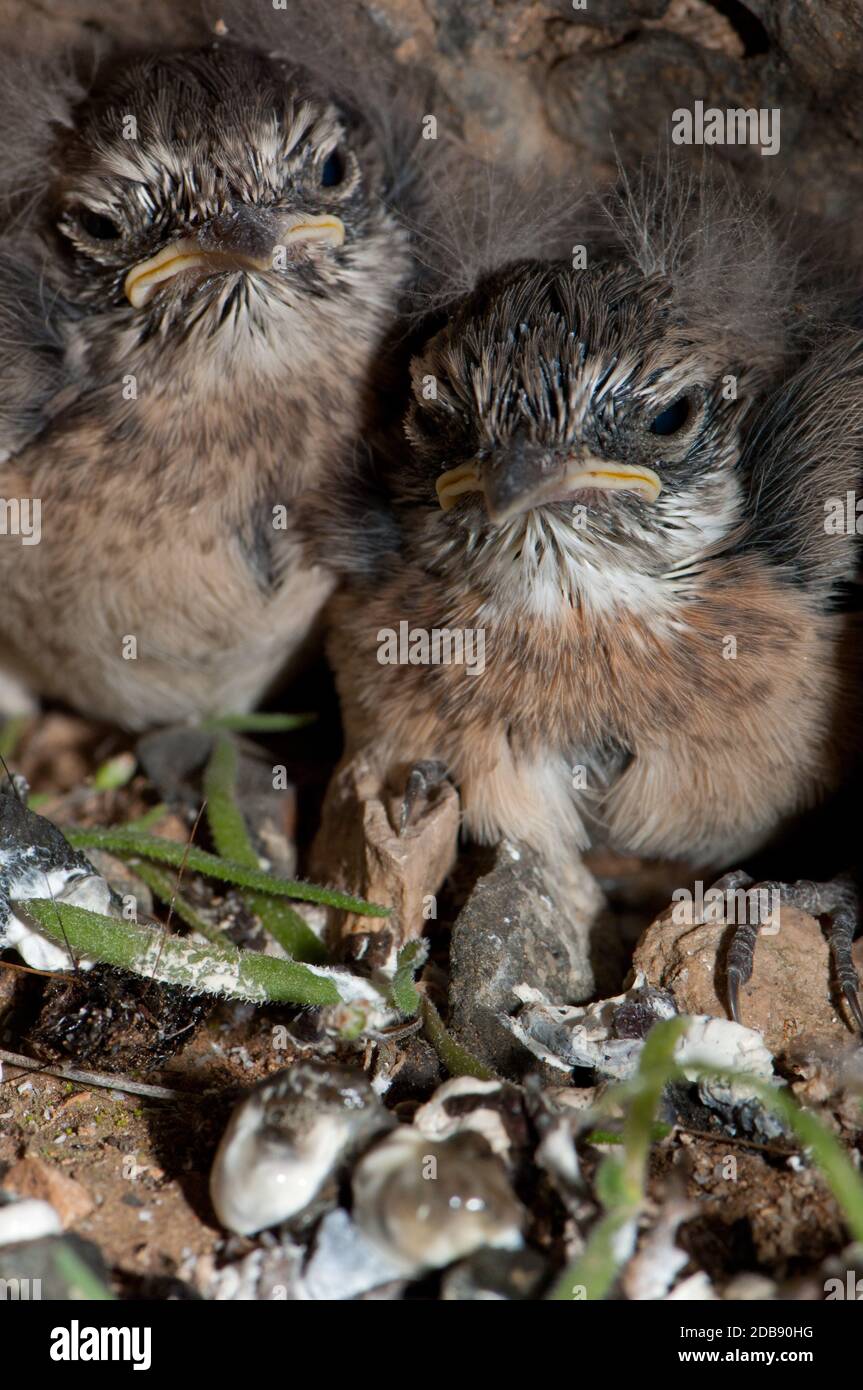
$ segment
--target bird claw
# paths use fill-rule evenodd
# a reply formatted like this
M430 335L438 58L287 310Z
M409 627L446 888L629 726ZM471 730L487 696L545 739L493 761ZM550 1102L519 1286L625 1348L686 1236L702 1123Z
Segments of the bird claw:
M726 970L728 1008L732 1019L741 1024L740 989L751 978L757 937L765 919L760 906L778 893L782 903L802 910L815 917L827 916L831 919L827 933L836 980L858 1032L863 1038L863 1006L861 1002L859 981L851 952L859 915L858 895L851 879L846 875L822 884L804 880L788 884L771 881L756 883L744 871L736 870L724 875L712 887L726 893L743 888L747 894L747 907L754 902L755 911L742 922L734 922Z
M746 982L739 971L730 969L727 972L727 989L729 1010L732 1020L738 1024L742 1024L739 994L741 985Z
M861 1002L859 990L855 987L846 985L842 987L842 992L850 1012L854 1020L861 1037L863 1037L863 1006Z
M428 800L432 792L447 779L447 769L443 763L435 760L421 760L413 766L408 776L400 810L398 832L401 837L411 824L417 807L422 803Z

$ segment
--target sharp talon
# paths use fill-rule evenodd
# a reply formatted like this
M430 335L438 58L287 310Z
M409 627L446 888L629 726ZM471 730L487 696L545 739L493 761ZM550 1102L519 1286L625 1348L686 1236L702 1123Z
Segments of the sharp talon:
M411 773L406 785L400 811L398 832L400 837L404 834L410 823L414 808L427 792L428 786L425 775L420 768L414 768Z
M739 992L742 978L736 970L732 969L728 971L727 979L728 1001L731 1017L734 1022L742 1024L740 1008Z
M411 771L407 781L400 811L398 833L400 837L404 834L410 823L413 811L417 803L428 797L429 793L446 779L446 767L441 763L429 760L417 763Z
M846 985L843 989L843 994L857 1027L858 1031L863 1035L863 1008L858 991L850 985Z
M400 810L398 833L401 838L404 834L409 825L414 808L426 789L426 782L423 772L419 767L415 767L410 773L407 780Z

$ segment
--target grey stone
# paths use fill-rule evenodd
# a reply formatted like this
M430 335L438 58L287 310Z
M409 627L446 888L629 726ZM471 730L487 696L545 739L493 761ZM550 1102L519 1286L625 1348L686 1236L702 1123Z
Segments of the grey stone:
M393 1261L359 1230L346 1211L340 1208L328 1213L320 1225L313 1254L305 1272L304 1281L305 1296L311 1300L340 1301L355 1298L377 1288L399 1282L402 1274L401 1264Z
M55 944L27 919L18 919L15 905L22 900L50 898L97 912L119 914L121 901L86 857L71 846L57 826L27 808L20 794L2 793L0 797L0 948L15 948L27 963L37 969L68 969L71 963L70 954L63 948Z
M577 1002L591 997L596 985L591 959L590 931L602 906L601 892L589 872L581 865L574 866L567 885L551 885L540 859L526 848L504 840L497 849L491 870L479 878L453 926L451 945L450 1029L462 1045L501 1075L519 1075L538 1064L524 1052L498 1015L511 1013L520 1006L514 987L525 984L555 999Z

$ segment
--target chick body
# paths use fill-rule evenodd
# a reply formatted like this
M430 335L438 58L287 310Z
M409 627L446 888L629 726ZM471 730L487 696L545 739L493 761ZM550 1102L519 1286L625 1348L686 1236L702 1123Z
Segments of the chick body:
M606 843L623 852L726 865L751 852L847 774L856 756L859 701L852 620L840 610L840 597L857 567L857 536L824 525L829 501L857 487L862 459L863 349L858 331L831 325L822 307L801 322L797 260L777 240L772 258L763 254L773 232L741 204L704 204L704 190L692 185L641 203L629 196L623 232L580 270L559 262L525 262L494 272L455 304L415 357L405 439L380 460L369 494L380 515L378 555L349 550L328 648L340 688L350 755L361 749L389 785L403 786L413 762L443 763L460 789L465 830L477 840L521 839L561 867L590 844ZM481 637L483 664L425 655L409 635ZM406 626L406 660L390 660L385 638ZM764 279L760 312L754 267Z
M362 428L376 353L390 323L409 262L405 234L386 204L386 173L372 137L360 120L346 117L305 75L276 58L218 43L205 49L113 62L51 128L47 179L3 236L2 317L21 349L13 356L32 391L11 378L0 410L0 493L39 516L39 537L0 536L0 660L7 687L65 699L90 714L134 727L250 707L304 657L332 581L322 568L306 563L293 526L297 499L310 485L321 485L334 460Z

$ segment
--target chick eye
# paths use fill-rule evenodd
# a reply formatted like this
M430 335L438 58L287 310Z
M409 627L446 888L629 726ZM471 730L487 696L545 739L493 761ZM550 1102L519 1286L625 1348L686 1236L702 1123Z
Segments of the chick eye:
M659 413L649 425L650 432L660 436L669 436L678 432L688 421L690 417L690 400L686 397L682 397L672 403Z
M94 240L104 241L117 240L121 234L119 227L109 218L89 208L83 207L76 214L78 224L85 233Z
M339 149L334 149L323 162L320 172L320 182L322 187L334 187L340 185L344 180L346 172L346 160Z

